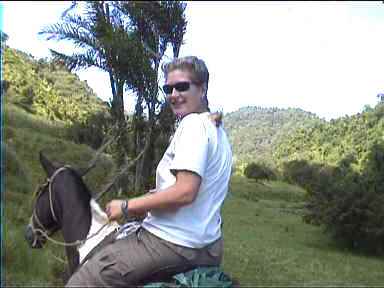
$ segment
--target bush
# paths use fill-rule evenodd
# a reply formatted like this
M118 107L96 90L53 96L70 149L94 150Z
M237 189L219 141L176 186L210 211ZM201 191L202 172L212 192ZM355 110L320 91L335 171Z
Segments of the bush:
M314 179L313 174L313 170L312 166L306 161L304 160L295 160L283 163L283 166L282 170L283 170L282 176L283 174L283 179L289 183L294 184L296 184L306 189L310 187L309 183Z
M344 165L343 168L330 166L324 164L316 163L311 164L304 160L294 160L289 162L283 163L283 176L284 180L292 184L295 184L300 186L307 190L310 194L314 191L327 191L339 180L344 177L345 172Z
M251 179L255 179L256 181L267 180L272 180L276 179L276 175L274 171L265 165L261 164L253 163L251 163L246 166L244 170L244 174L247 178Z
M362 172L355 172L349 166L349 170L344 166L342 170L337 168L329 170L327 176L330 180L322 182L323 185L314 185L317 181L313 181L309 183L310 189L310 196L306 206L307 211L303 219L309 223L324 225L325 229L337 240L348 247L351 248L373 253L384 254L384 143L377 143L371 146L370 152L364 164L364 168ZM322 175L320 169L315 175ZM310 167L314 171L318 168Z

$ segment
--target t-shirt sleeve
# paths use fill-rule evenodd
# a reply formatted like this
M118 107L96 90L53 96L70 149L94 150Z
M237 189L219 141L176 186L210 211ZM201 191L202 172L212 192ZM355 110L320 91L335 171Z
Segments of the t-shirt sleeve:
M170 165L170 171L175 175L178 170L186 170L197 173L199 175L203 178L207 163L208 155L208 144L209 144L207 132L201 119L197 115L192 115L187 118L182 120L178 133L175 133L174 146L174 157Z

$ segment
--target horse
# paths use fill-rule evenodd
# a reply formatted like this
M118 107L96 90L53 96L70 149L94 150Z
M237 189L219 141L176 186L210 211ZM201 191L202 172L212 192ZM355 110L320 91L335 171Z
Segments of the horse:
M107 216L94 199L92 194L84 182L80 173L70 166L58 166L52 163L40 151L40 162L46 173L48 178L47 182L40 186L35 196L32 215L25 231L25 238L31 248L42 248L45 243L49 239L65 247L68 265L69 276L73 274L79 266L87 260L91 254L95 252L93 248L100 247L110 240L114 233L118 230L120 225L115 221L109 223ZM52 234L60 230L62 231L64 242L57 241L51 238Z
M68 280L72 274L98 251L115 240L121 231L127 231L138 223L134 221L121 226L115 221L109 222L106 214L100 207L96 200L105 190L95 197L87 187L82 178L82 173L67 165L62 166L51 163L40 151L40 162L46 173L48 178L47 182L40 186L35 195L33 210L30 220L26 227L25 234L25 238L31 248L42 248L47 239L60 245L65 246L69 273L64 281ZM161 280L169 283L173 281L170 275L160 275L153 274L141 283L143 284ZM64 242L57 241L51 238L52 234L60 230L62 231ZM132 227L128 226L133 223Z

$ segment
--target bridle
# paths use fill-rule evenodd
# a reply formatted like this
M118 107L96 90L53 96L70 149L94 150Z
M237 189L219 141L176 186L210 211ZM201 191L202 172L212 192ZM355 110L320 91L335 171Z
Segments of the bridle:
M36 191L35 195L33 211L29 224L32 230L34 237L33 241L32 246L35 246L40 239L41 242L41 239L36 232L40 232L46 239L56 244L63 246L76 246L78 247L84 244L89 239L94 237L104 229L110 223L106 223L100 227L98 231L82 240L77 240L73 242L66 242L58 241L50 237L50 236L60 228L60 224L54 210L53 201L53 191L52 186L55 179L58 174L68 169L74 169L70 166L65 164L65 166L58 168L52 175L44 184L40 185ZM36 203L39 198L45 191L48 185L49 200L49 204L52 217L56 224L52 229L47 229L41 222L37 214L36 209ZM39 227L35 227L33 219L37 223Z
M30 225L32 229L34 236L33 244L31 245L36 245L39 238L37 232L39 232L47 238L59 229L59 222L54 209L53 202L53 191L52 186L55 179L58 174L66 170L72 168L68 165L58 168L47 181L39 186L35 192L35 196L32 217L31 215L30 221ZM52 229L47 229L42 223L38 216L36 209L36 203L46 189L48 185L49 200L49 204L52 217L56 224ZM35 227L34 222L36 222L39 227Z

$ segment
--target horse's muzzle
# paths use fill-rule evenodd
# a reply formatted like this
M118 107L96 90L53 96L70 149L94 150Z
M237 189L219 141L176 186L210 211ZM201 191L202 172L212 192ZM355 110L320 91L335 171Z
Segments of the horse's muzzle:
M31 224L29 224L26 226L25 233L25 238L31 248L42 248L45 241L45 239L43 239L36 234L33 229Z

